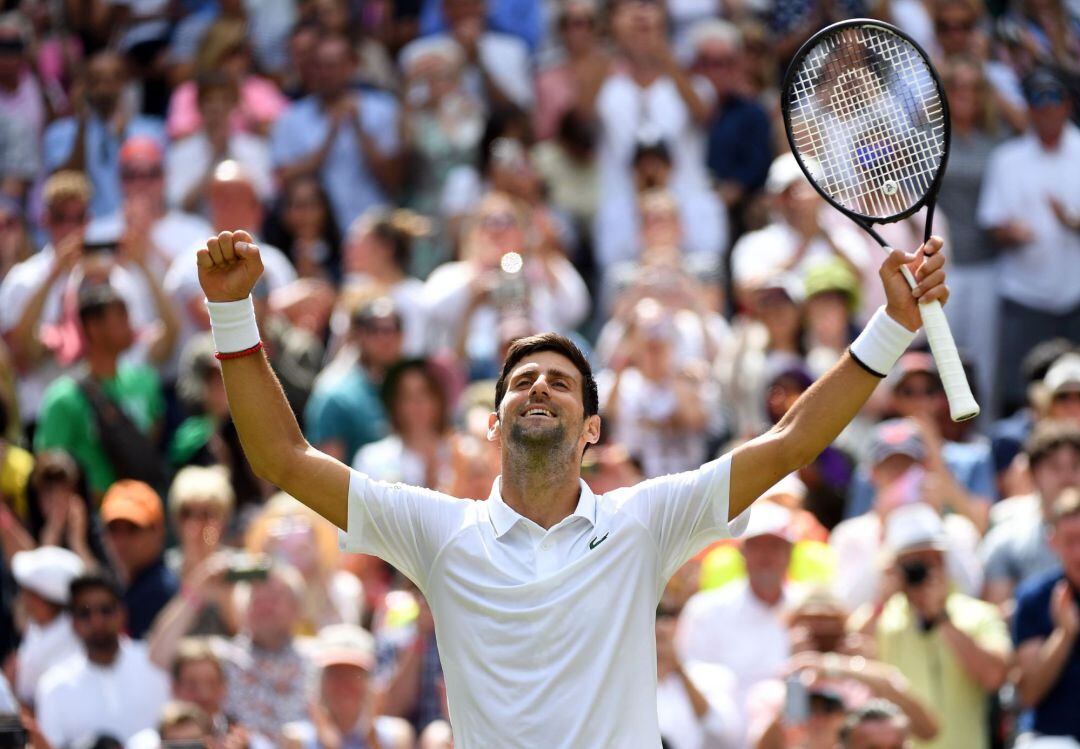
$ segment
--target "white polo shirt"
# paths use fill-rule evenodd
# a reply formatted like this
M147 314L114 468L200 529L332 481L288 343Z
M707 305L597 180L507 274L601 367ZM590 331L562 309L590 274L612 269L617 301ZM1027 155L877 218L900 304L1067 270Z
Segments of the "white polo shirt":
M725 456L694 471L662 477L597 497L583 482L576 512L546 531L502 502L498 479L487 502L457 499L425 489L374 481L354 471L349 485L348 530L341 536L344 550L379 555L413 580L425 594L434 615L457 749L548 749L594 747L637 749L660 746L656 697L655 610L667 580L690 556L712 541L742 532L750 512L728 524L730 457Z

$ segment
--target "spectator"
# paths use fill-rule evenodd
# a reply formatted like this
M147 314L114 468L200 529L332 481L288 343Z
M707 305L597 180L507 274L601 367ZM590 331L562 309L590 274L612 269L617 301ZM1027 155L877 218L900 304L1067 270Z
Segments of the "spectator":
M433 349L456 349L477 377L490 376L497 366L495 344L490 333L505 317L525 317L540 329L569 330L582 321L588 309L589 295L585 284L573 266L559 250L544 244L532 248L526 243L532 219L505 193L488 193L463 227L461 260L443 264L430 275L425 288Z
M731 261L733 280L737 291L752 286L755 281L780 272L791 272L800 278L812 262L836 257L851 269L859 279L866 277L868 258L864 242L848 225L842 224L832 215L826 215L826 205L804 176L793 155L785 154L775 159L769 169L765 189L770 196L776 220L763 228L744 235L733 247Z
M94 257L84 251L91 187L83 175L73 172L62 172L48 179L43 188L45 211L43 226L49 242L41 251L13 267L0 284L0 328L9 346L20 375L17 380L19 411L25 424L37 422L45 389L61 373L61 365L67 366L77 359L81 348L77 316L77 282L89 273L104 275L132 307L137 310L140 298L136 280L128 270L97 253Z
M109 562L105 548L104 531L99 516L93 511L84 479L72 457L63 450L51 450L38 453L35 457L30 482L33 498L25 519L29 543L24 547L30 549L36 545L64 547L78 555L89 569ZM4 540L5 552L17 550L9 540ZM12 528L23 529L15 523Z
M1024 503L1009 514L1008 521L1000 523L989 532L982 543L981 552L985 563L986 580L983 598L995 604L1007 605L1012 602L1017 589L1025 583L1058 567L1059 559L1047 542L1051 536L1054 507L1065 492L1080 485L1080 425L1057 422L1045 422L1036 427L1024 450L1036 491L1028 497L1010 498L1007 502L1013 504Z
M406 356L421 356L427 348L427 324L423 282L410 275L412 241L427 232L429 225L415 214L405 210L388 211L377 209L365 214L349 228L343 249L342 272L344 283L341 297L346 300L355 295L362 298L388 296L401 314L404 338L402 348ZM339 314L335 334L348 325L348 316Z
M0 110L4 115L4 119L16 125L17 129L31 137L35 151L45 126L47 113L39 80L33 69L31 52L33 36L27 25L14 14L6 14L0 21Z
M694 55L693 69L711 84L716 96L716 108L707 126L708 137L707 164L724 204L730 209L736 209L764 185L772 158L770 123L763 107L747 95L741 34L738 28L724 21L714 19L700 22L691 29L690 40Z
M408 205L422 214L433 217L439 214L448 177L455 168L474 165L484 126L484 110L481 101L465 87L463 76L465 61L463 49L455 40L440 37L420 40L409 45L401 56L400 64L405 78L404 93L405 105L402 120L403 146L409 158L411 178L408 182Z
M734 675L727 669L717 664L684 662L677 652L674 642L678 616L670 612L661 611L657 616L656 627L658 709L661 735L670 749L734 749L741 742L743 727L733 696L735 683Z
M110 578L95 574L79 576L70 584L70 602L75 632L82 644L83 652L49 670L39 683L35 701L38 723L42 733L53 747L66 746L105 735L124 741L155 724L162 706L168 698L168 683L166 675L151 663L143 646L122 635L126 614L117 585Z
M92 55L85 64L85 98L74 102L76 115L53 122L45 131L43 145L45 167L48 171L71 170L84 172L94 185L94 192L90 202L90 212L95 217L107 215L121 209L121 189L118 157L121 144L131 136L146 135L163 142L164 134L160 122L134 113L124 93L128 78L124 61L117 53L106 50Z
M948 306L948 318L959 348L975 368L975 379L984 401L995 392L996 351L1000 300L996 291L999 282L998 253L978 223L977 207L989 155L1000 142L1003 135L991 84L979 62L971 57L951 57L939 68L948 99L952 134L948 169L942 178L939 203L949 220L950 250L950 287L956 293ZM950 13L970 14L974 7L966 0L951 0L937 5L939 34L943 28L971 27L972 21L946 17Z
M945 567L945 554L952 544L937 513L928 506L918 503L897 509L889 516L885 532L885 544L893 558L893 570L899 590L888 599L881 610L869 616L863 630L875 636L878 658L898 668L911 685L912 693L925 703L934 705L944 719L936 739L921 744L928 748L965 746L974 749L985 749L990 746L987 712L988 696L996 692L1005 682L1011 652L1006 627L994 606L957 592L950 592Z
M596 117L599 124L598 160L599 188L605 199L600 204L593 230L596 255L601 265L621 258L626 246L620 243L627 220L634 215L635 197L631 172L635 151L640 142L664 142L671 151L671 174L669 188L683 200L700 199L702 191L710 191L704 162L705 144L703 126L711 117L713 110L712 89L705 80L692 77L681 68L674 56L667 40L667 24L660 4L620 0L610 6L611 29L619 56L605 77L598 80L599 87L582 93L582 110Z
M39 680L49 669L81 651L81 644L73 630L71 618L67 610L71 582L85 571L83 560L68 550L50 546L42 546L37 549L15 553L11 561L12 574L20 589L22 606L28 620L17 652L15 687L16 695L22 704L32 705Z
M196 579L204 563L222 549L235 504L235 496L228 477L228 471L222 466L185 466L174 477L168 496L169 511L179 542L178 546L166 553L165 561L171 572L185 585L197 587ZM189 633L204 635L232 635L237 629L231 591L223 587L217 587L207 591L195 624L189 629ZM186 605L193 606L193 601L185 600Z
M783 610L791 601L792 590L786 583L793 539L790 510L765 502L757 502L749 524L741 539L741 547L746 566L747 578L710 591L700 592L690 598L681 614L675 641L677 651L684 660L720 664L730 669L736 677L736 702L742 721L746 720L747 694L756 683L779 675L790 655L790 642L782 618ZM722 624L723 636L717 635Z
M1065 421L1080 425L1080 353L1066 353L1057 359L1047 372L1043 380L1040 396L1046 419L1053 421Z
M396 193L401 183L398 106L391 96L374 91L356 92L350 88L350 73L355 64L353 49L344 37L328 35L320 41L314 53L319 72L318 87L312 95L292 104L275 125L271 139L272 155L278 178L283 183L298 175L317 175L328 193L338 226L348 226L367 209L387 202L387 197Z
M10 198L18 204L23 202L31 185L39 171L38 151L33 132L16 119L5 117L0 121L0 196ZM3 63L3 37L0 35L0 68Z
M555 137L567 116L575 113L580 115L581 92L597 86L600 78L607 75L610 62L601 42L600 19L597 4L594 0L570 0L560 5L555 23L558 34L557 47L541 65L535 81L536 101L533 123L536 138L539 142Z
M402 357L402 319L393 302L386 298L380 298L358 307L352 317L349 339L333 364L327 367L317 382L305 411L305 426L308 439L321 450L345 461L365 444L381 439L386 430L385 415L378 392L388 368Z
M8 197L0 196L0 276L6 277L15 265L27 259L35 248L32 246L24 213L18 202Z
M604 419L612 425L615 437L641 464L646 478L689 470L692 465L699 465L706 459L706 440L707 414L713 410L705 384L692 365L682 365L675 358L672 344L674 325L670 315L654 299L644 299L635 306L632 320L620 349L621 356L613 361L608 378L601 380Z
M543 33L544 11L534 3L520 0L494 0L484 3L481 13L485 12L490 26L497 31L518 37L525 41L531 50L537 50L544 42ZM443 0L420 0L420 33L426 35L442 30L450 20Z
M113 288L106 284L88 287L79 294L79 317L86 343L86 359L89 371L78 379L67 375L57 379L45 393L39 427L35 435L35 449L39 451L54 448L65 449L78 461L87 478L90 490L97 496L102 496L117 478L139 478L160 484L164 476L161 455L155 445L164 413L164 401L156 371L148 366L124 364L120 360L121 354L133 344L134 338L125 302Z
M378 714L375 708L375 694L371 682L375 666L375 641L368 632L353 624L336 624L320 630L314 645L314 660L319 669L317 698L311 703L309 720L285 727L291 740L298 740L303 749L332 749L343 746L360 746L375 749L411 749L414 744L414 731L403 719Z
M248 27L245 22L225 18L211 25L199 44L195 80L187 80L175 87L169 102L167 128L170 138L179 141L204 130L218 138L245 133L260 138L268 135L274 123L287 107L287 100L272 81L255 74L248 38ZM200 92L201 81L207 77L231 83L233 96L228 109L213 111L216 116L223 116L224 122L209 123ZM219 142L215 139L210 142L216 146ZM241 141L230 141L231 146Z
M388 371L382 385L382 399L392 433L381 440L363 446L354 457L353 464L357 470L376 479L436 489L450 482L450 410L443 384L438 373L430 363L420 358L398 362Z
M910 732L908 722L897 707L885 700L873 700L849 715L845 723L843 733L843 749L906 749L910 746L909 739Z
M1073 172L1063 167L1080 158L1080 131L1068 121L1072 110L1069 91L1054 73L1040 69L1024 80L1025 94L1031 108L1031 131L1000 146L992 155L986 170L978 212L979 224L989 231L1002 252L1000 290L1004 302L1000 332L999 369L1004 410L1006 414L1023 404L1023 394L1016 364L1038 343L1061 335L1071 340L1080 340L1080 240L1080 187Z
M221 70L211 70L201 75L194 84L199 123L190 132L170 146L165 167L166 193L170 205L182 211L204 215L208 213L206 193L218 164L228 160L236 161L251 178L260 200L265 202L272 196L274 188L270 157L269 144L263 136L236 129L233 124L239 101L238 86L234 79Z
M377 638L382 645L379 665L382 676L383 689L381 709L384 714L404 718L421 734L429 724L447 719L446 693L440 656L436 641L434 619L427 601L418 590L406 588L386 599L382 627L376 630ZM391 603L392 598L401 605Z
M518 38L492 30L486 17L487 0L442 0L442 7L448 31L419 39L401 51L401 59L406 60L413 54L410 46L427 44L429 40L453 40L461 47L465 58L465 86L471 95L484 103L489 111L508 108L531 111L534 97L528 47Z
M295 569L281 565L263 566L250 565L250 580L236 586L237 606L241 627L240 634L221 643L220 657L226 678L225 700L219 710L250 730L259 732L275 743L281 739L281 729L285 724L306 718L306 692L314 673L313 664L294 634L299 624L300 604L304 594L304 580ZM198 604L205 599L207 587L223 584L229 565L224 557L215 557L206 562L197 583L174 600L165 614L159 618L148 638L150 657L160 668L172 663L188 630L194 624L200 605L186 606L187 601Z
M244 547L257 558L265 557L299 573L305 582L299 601L299 612L292 631L299 635L312 636L325 626L343 623L358 624L363 614L364 590L355 576L339 567L340 554L336 529L311 510L282 491L270 498L261 512L250 521L246 534Z
M891 514L904 506L918 503L921 507L930 506L940 515L940 500L930 492L932 485L926 481L925 455L926 447L921 433L912 422L905 420L889 420L878 425L871 438L866 461L874 494L870 511L842 522L833 529L829 542L836 554L837 572L834 589L850 610L875 601L884 602L892 592L890 579L879 566L880 540L888 525ZM949 539L946 558L948 578L970 597L981 592L982 569L975 551L980 534L969 519L954 513L944 517L944 531Z
M1067 737L1080 742L1080 718L1075 710L1076 698L1080 690L1080 649L1076 644L1080 629L1080 493L1079 481L1062 493L1053 506L1049 519L1050 528L1049 544L1060 561L1061 569L1047 572L1032 579L1021 587L1018 593L1013 635L1020 672L1017 688L1021 704L1029 709L1021 728L1046 737Z
M161 499L152 488L140 481L122 480L113 484L105 494L101 507L101 514L124 587L123 601L127 614L127 632L133 638L140 639L145 636L158 613L179 590L179 579L165 564L163 556L165 531L164 514Z
M263 223L264 212L251 178L236 161L225 161L218 164L207 190L211 225L215 232L224 231L226 227L240 227L256 236ZM175 260L166 275L163 284L176 309L181 310L181 330L174 358L163 370L167 379L174 378L180 352L197 332L209 330L209 320L205 305L205 297L198 286L197 267L187 255ZM296 271L282 251L272 245L260 244L265 269L265 289L271 293L296 281Z
M299 176L283 185L276 209L268 218L266 225L267 239L281 247L296 269L299 277L324 280L336 284L341 280L341 254L342 234L336 223L328 196L314 176Z

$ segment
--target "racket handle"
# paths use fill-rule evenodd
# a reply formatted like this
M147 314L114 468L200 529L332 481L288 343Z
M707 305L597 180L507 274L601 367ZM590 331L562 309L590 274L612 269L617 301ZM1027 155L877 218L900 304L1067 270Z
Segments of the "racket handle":
M980 409L973 396L962 365L957 348L942 306L937 300L924 303L919 303L919 308L926 333L948 401L952 420L957 422L966 421L979 415Z

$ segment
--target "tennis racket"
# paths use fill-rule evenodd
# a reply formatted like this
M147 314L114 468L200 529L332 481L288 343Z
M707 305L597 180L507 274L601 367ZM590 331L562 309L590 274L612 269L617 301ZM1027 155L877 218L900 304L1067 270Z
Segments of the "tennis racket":
M924 241L930 238L936 198L949 152L950 126L946 99L939 78L924 52L911 38L889 24L869 19L853 19L825 27L801 46L786 72L781 103L788 140L799 165L813 186L830 204L856 222L888 252L892 250L872 225L899 221L927 206ZM950 328L939 301L919 304L923 322L955 422L976 417L980 410L970 390ZM913 289L917 283L906 265L901 271Z

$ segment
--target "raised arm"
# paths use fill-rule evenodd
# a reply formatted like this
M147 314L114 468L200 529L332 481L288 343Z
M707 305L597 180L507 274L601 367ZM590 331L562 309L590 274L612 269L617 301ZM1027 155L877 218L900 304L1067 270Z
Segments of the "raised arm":
M729 513L733 519L765 491L786 475L810 463L835 439L862 407L885 373L878 377L853 358L849 352L799 398L774 428L736 449L732 456ZM933 237L913 255L895 249L881 266L879 273L888 298L885 310L888 320L880 320L878 324L898 329L897 322L909 331L917 331L921 324L917 301L947 300L941 238ZM918 284L916 291L910 289L900 270L904 264L913 265ZM903 332L889 331L896 337L903 338Z
M349 469L343 464L312 447L304 437L279 383L262 350L250 354L222 360L222 373L231 413L247 458L255 473L293 496L339 527L346 528ZM208 302L223 303L247 300L253 287L264 270L258 249L247 231L225 232L209 239L206 247L197 252L199 280ZM220 347L220 335L243 326L242 317L232 325L226 313L223 326L215 323L215 337Z

